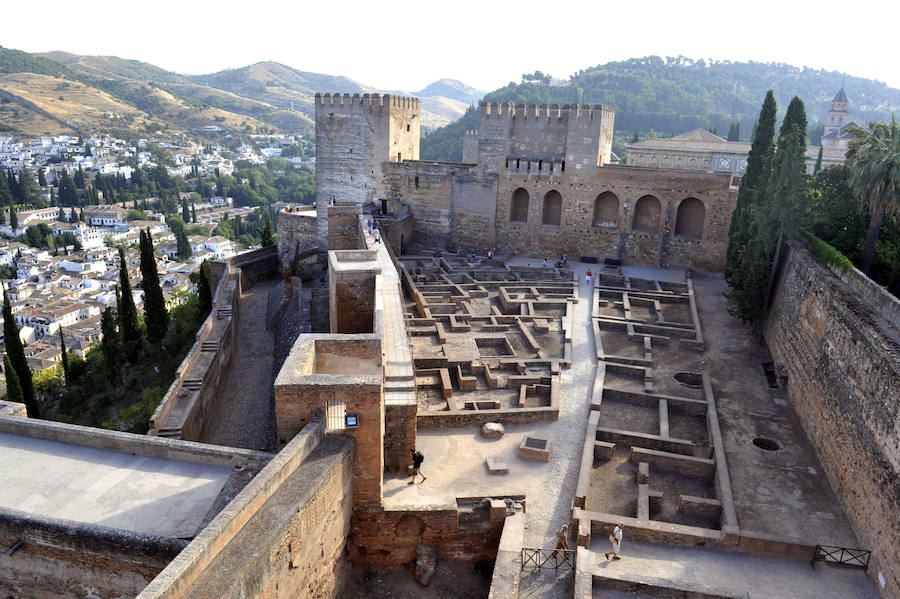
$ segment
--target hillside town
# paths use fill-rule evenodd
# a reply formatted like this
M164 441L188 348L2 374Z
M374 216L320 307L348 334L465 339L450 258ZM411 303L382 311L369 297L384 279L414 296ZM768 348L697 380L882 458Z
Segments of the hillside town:
M281 155L284 147L297 146L298 140L289 136L256 136L257 147L242 143L235 152L191 141L182 147L143 138L132 142L103 135L84 139L69 134L28 139L0 135L0 173L18 175L24 172L39 182L35 191L39 202L49 207L26 210L4 206L0 211L0 270L31 369L36 375L61 363L60 328L64 329L67 350L82 358L90 346L101 341L100 320L103 309L116 301L115 289L119 276L118 246L125 246L130 279L140 281L137 241L141 231L149 232L153 240L167 309L179 304L197 287L189 278L205 260L225 260L251 248L240 248L237 243L213 232L222 220L247 218L256 208L235 206L232 198L214 195L203 199L195 192L180 192L178 201L190 207L189 229L185 228L186 247L178 243L177 234L167 223L165 214L148 208L158 200L154 197L109 204L94 184L100 175L130 180L137 169L155 169L165 156L166 172L172 177L233 175L235 161L258 165ZM58 206L63 179L73 175L85 182L76 189L78 206ZM314 158L294 156L286 159L296 167L314 164ZM133 292L135 304L142 310L143 291L137 287ZM23 243L22 238L37 239L38 244ZM49 234L49 244L42 243Z

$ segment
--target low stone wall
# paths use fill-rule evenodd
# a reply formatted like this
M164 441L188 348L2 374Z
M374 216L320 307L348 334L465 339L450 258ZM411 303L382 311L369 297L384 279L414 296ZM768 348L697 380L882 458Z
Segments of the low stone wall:
M559 407L542 407L540 408L529 408L482 410L469 410L422 412L418 412L416 416L418 428L442 428L480 426L488 422L500 422L505 424L538 422L558 419Z
M522 549L524 545L524 536L525 516L524 512L518 512L505 520L494 567L491 586L488 599L515 599L519 597L519 592L522 568Z
M409 509L355 509L348 545L349 557L355 563L374 565L397 565L410 563L415 560L417 545L422 544L432 547L436 550L440 559L464 561L493 561L496 557L504 520L491 521L468 527L460 524L460 512L457 505L447 504Z
M213 262L214 278L217 278L212 310L196 333L195 342L176 372L176 376L150 421L148 434L189 440L202 441L210 413L214 410L219 388L225 372L231 363L241 296L244 289L259 281L276 275L278 271L278 248L270 247L243 254L224 262Z
M884 596L900 595L900 529L897 525L900 502L900 347L896 314L900 313L900 301L887 295L873 282L851 271L838 277L799 245L790 245L776 280L772 304L762 332L775 359L787 373L787 392L861 546L873 552L869 572Z
M193 599L208 598L251 599L259 597L333 597L345 563L342 557L350 524L352 484L353 441L340 435L324 435L322 423L316 420L299 433L178 556L138 595L139 599Z
M224 447L186 441L134 434L56 422L19 418L0 418L0 432L15 435L77 445L110 451L115 451L141 456L182 461L229 468L258 465L271 459L272 454L243 449Z
M135 596L186 546L186 541L126 531L72 521L33 516L20 512L5 509L0 515L0 546L10 548L21 542L21 547L11 554L0 557L0 596L34 599L110 599Z

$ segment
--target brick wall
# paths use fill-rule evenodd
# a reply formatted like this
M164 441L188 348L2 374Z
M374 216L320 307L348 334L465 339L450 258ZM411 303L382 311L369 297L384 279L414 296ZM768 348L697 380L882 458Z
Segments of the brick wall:
M798 414L861 545L873 552L869 573L877 580L880 572L887 580L882 596L897 596L900 592L900 531L897 518L900 509L900 356L898 352L896 322L891 330L872 315L884 311L885 307L868 301L877 286L870 280L871 293L861 295L842 282L801 247L791 246L778 278L771 309L765 324L764 335L774 358L786 367L788 374L787 388L791 402Z

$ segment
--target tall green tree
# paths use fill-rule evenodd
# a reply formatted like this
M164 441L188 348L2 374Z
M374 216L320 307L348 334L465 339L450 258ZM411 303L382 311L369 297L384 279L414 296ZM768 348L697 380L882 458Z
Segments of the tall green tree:
M735 209L733 213L729 233L729 242L725 272L726 279L735 288L735 274L741 270L743 255L748 243L751 214L757 205L763 202L763 195L768 179L772 157L774 153L774 130L777 108L773 91L769 89L762 105L748 157L746 170L742 178Z
M22 388L16 371L11 362L8 354L4 356L4 370L6 382L7 396L7 401L19 403L24 403L24 397Z
M798 235L807 222L809 196L806 175L806 162L805 157L807 120L802 100L795 96L789 106L779 134L778 144L773 160L772 172L766 194L769 205L769 213L775 229L781 235L792 237Z
M900 214L900 131L896 119L892 117L890 124L878 122L869 123L870 132L857 127L851 131L858 137L851 141L847 157L847 165L851 173L850 184L857 198L869 211L869 221L861 268L866 274L870 273L880 230L886 216Z
M119 251L120 266L119 277L119 291L120 295L118 309L118 316L121 340L126 357L130 363L134 363L137 359L142 342L136 307L133 298L124 248L120 246Z
M39 206L44 204L40 197L34 179L26 169L22 169L19 175L18 182L18 201L24 204Z
M201 264L198 282L198 294L199 314L201 320L207 316L211 311L213 302L211 276L211 268L208 260L204 260Z
M11 229L14 231L18 228L18 218L15 206L10 206L10 216L9 220Z
M152 238L149 229L140 232L140 267L142 276L144 295L144 306L145 320L148 338L155 343L159 343L165 335L168 328L168 316L157 270Z
M47 187L47 183L45 173L45 169L41 167L38 171L38 185L42 187Z
M181 199L181 214L182 220L186 223L191 222L191 216L187 201L186 199Z
M822 168L823 152L823 148L820 144L818 151L817 157L814 168L813 174L815 175L819 173Z
M63 170L59 177L59 193L58 195L60 206L75 206L79 204L76 186L66 170Z
M101 332L102 336L101 345L101 349L109 374L120 378L121 370L121 347L120 338L117 325L117 316L112 307L106 307L102 313L101 318Z
M67 388L71 386L71 376L68 358L68 352L65 344L63 327L59 326L59 333L61 348L61 362L63 370L65 384Z
M84 173L80 163L76 172L73 179L74 184L77 189L85 189L85 185L86 183Z
M275 238L270 219L267 214L264 218L264 224L260 232L261 236L261 247L270 247L275 245Z
M4 288L4 297L2 310L4 321L4 341L9 361L18 377L18 381L22 389L23 404L25 402L28 418L40 418L40 410L35 397L32 374L24 352L24 348L19 335L19 328L12 313L9 296Z
M8 176L4 171L0 177L0 209L4 208L14 203L13 195L10 189Z

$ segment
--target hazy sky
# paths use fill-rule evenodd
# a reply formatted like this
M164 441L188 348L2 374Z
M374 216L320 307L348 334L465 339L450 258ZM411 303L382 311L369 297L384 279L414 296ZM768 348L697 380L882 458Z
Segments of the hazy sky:
M442 2L406 0L361 2L346 0L276 2L264 1L151 0L147 2L98 0L85 3L58 0L4 2L0 27L0 45L32 52L54 50L135 58L180 73L200 74L235 67L272 59L302 70L344 75L379 89L418 90L437 78L450 77L489 91L537 69L563 79L577 70L612 60L651 55L780 62L844 72L850 75L878 79L900 89L900 65L896 31L900 16L900 2L893 0L844 2L788 0L665 2L635 0L576 2L469 1Z

